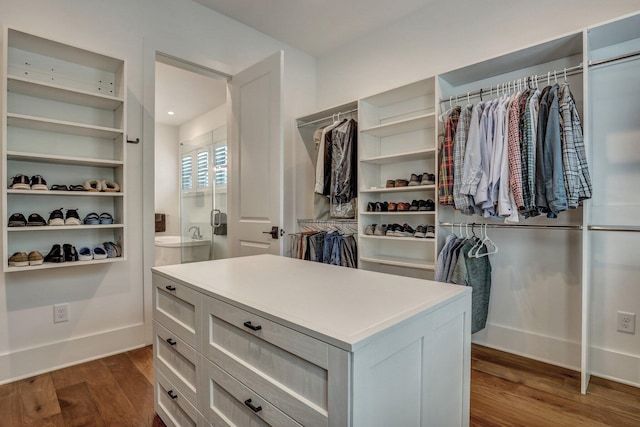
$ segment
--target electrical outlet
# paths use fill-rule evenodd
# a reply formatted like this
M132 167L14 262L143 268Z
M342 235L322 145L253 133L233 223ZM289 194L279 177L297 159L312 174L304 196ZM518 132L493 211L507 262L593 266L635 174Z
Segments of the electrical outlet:
M635 329L636 313L630 313L618 311L617 314L617 330L623 332L633 334L635 333Z
M69 319L69 315L68 311L69 307L68 303L64 303L62 304L58 304L53 306L54 319L54 323L67 322Z

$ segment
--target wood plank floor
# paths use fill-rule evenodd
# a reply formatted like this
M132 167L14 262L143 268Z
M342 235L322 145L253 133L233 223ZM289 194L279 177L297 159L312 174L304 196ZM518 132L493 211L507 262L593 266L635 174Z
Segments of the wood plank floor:
M640 426L640 389L597 378L591 378L589 393L585 396L580 394L580 378L577 372L478 346L473 346L472 353L471 410L471 426ZM111 426L124 427L165 426L153 411L153 386L152 347L147 347L135 350L0 386L0 427L27 426Z

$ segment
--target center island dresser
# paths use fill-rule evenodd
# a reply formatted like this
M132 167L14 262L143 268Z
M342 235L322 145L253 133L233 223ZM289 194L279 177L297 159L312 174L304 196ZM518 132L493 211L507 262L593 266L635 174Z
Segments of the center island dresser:
M153 268L155 411L168 426L264 426L283 427L294 426L361 427L464 426L469 425L471 288L318 263L270 255L245 257Z

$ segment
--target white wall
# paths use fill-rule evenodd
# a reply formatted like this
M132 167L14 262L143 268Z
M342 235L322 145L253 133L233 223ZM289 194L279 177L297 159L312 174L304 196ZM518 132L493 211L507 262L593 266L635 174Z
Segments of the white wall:
M637 0L615 0L604 2L596 0L543 0L532 3L508 0L491 0L480 2L439 2L382 30L346 45L318 59L318 110L353 100L526 47L622 15L638 11L640 4ZM491 232L501 248L501 252L493 257L493 282L490 311L487 328L473 337L476 342L579 369L580 365L581 318L580 263L581 244L579 237L568 232L523 232L514 237L509 230ZM632 286L603 286L599 283L595 288L592 303L592 313L600 317L592 320L595 347L591 368L593 372L640 386L640 343L636 336L619 336L612 321L615 311L623 308L627 311L640 312L637 285L631 293ZM627 298L616 295L617 289L626 289ZM597 280L604 274L595 267ZM635 253L635 248L629 244L625 250ZM618 271L616 277L630 277Z
M6 274L0 277L0 383L62 366L151 343L150 291L151 276L149 268L153 265L154 207L154 84L155 52L160 51L231 75L279 50L285 50L285 96L284 119L287 124L293 122L293 111L309 110L315 101L315 59L286 45L188 0L114 0L107 2L96 0L3 0L0 6L0 24L125 59L127 63L128 104L127 131L129 138L141 138L141 144L128 146L127 193L127 262L98 266L87 266L36 272ZM52 325L52 305L62 302L70 303L70 322ZM293 127L286 127L284 153L290 153Z
M166 216L166 232L157 234L161 235L180 235L180 193L179 184L180 180L179 159L179 127L162 124L156 124L155 133L155 213L164 213Z

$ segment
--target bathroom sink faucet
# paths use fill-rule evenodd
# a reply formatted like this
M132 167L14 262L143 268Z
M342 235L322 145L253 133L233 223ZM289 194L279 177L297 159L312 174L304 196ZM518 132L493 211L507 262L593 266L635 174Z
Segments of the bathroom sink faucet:
M197 240L202 240L203 237L202 236L200 232L200 228L197 226L193 226L189 228L189 232L191 232L193 229L192 239Z

